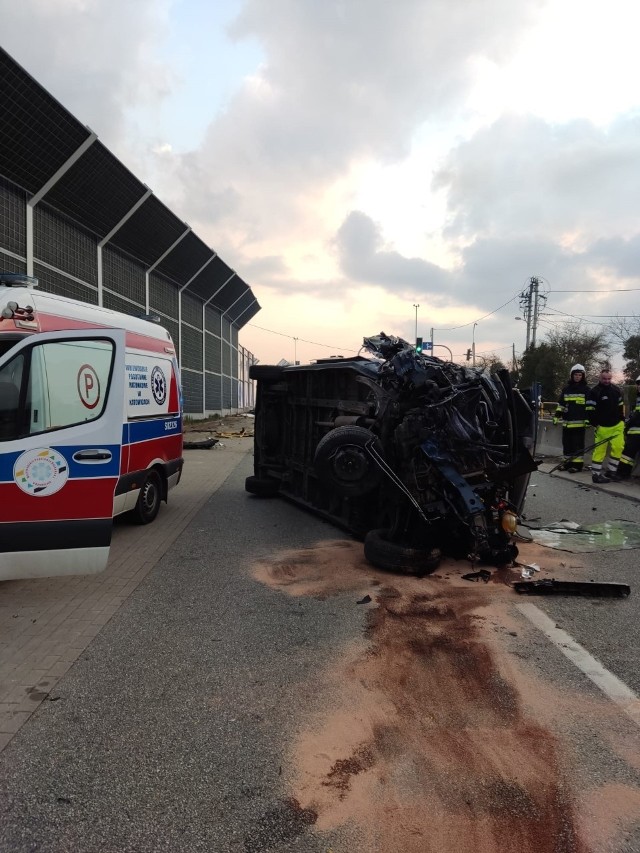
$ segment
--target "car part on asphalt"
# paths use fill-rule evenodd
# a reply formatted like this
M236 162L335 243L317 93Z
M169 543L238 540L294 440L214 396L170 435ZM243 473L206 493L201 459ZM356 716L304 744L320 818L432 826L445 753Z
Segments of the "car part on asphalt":
M364 539L366 559L382 569L421 575L434 571L443 554L498 565L511 564L518 552L513 540L531 472L537 468L534 458L537 422L532 396L514 389L504 368L492 374L481 369L465 367L419 352L405 340L383 334L363 339L368 356L323 359L306 366L252 365L249 378L257 380L254 446L254 475L246 480L246 490L261 497L277 494L290 499Z
M219 439L215 438L203 438L201 439L185 440L183 443L183 449L209 449L219 443Z
M604 582L560 581L554 579L544 579L535 581L519 581L512 584L515 591L522 594L537 595L564 595L604 597L627 597L631 591L630 586L622 583Z
M462 579L475 582L481 580L485 583L488 583L491 577L491 573L487 570L481 569L480 570L462 575Z

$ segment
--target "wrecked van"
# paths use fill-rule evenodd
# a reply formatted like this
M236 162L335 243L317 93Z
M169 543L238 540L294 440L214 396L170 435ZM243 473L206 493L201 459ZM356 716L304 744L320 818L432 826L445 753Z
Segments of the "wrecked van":
M383 333L363 339L364 355L348 358L328 358L303 366L253 365L249 376L257 381L253 475L246 479L245 490L259 497L284 496L363 539L366 559L381 569L424 575L436 569L443 555L501 566L512 562L519 552L512 538L523 506L530 473L536 469L534 454L537 420L530 396L513 388L506 369L492 375L480 369L464 367L418 351L406 341Z

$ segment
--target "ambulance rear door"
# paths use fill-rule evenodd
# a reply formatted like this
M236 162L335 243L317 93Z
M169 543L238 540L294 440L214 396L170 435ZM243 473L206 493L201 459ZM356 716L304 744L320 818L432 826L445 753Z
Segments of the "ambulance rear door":
M0 356L0 580L95 573L106 568L111 540L114 492L119 477L123 426L125 374L125 331L116 329L49 332L28 337Z

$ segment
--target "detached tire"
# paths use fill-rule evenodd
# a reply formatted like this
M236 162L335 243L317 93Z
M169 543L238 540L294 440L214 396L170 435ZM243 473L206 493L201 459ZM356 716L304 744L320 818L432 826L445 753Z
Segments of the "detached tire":
M428 551L407 547L391 541L387 538L388 530L374 529L367 533L364 543L364 552L366 560L378 568L388 571L404 574L422 576L432 573L438 568L441 560L441 552L437 549Z
M157 471L150 471L147 476L140 490L139 496L135 507L132 511L132 517L135 523L142 525L148 524L154 521L159 511L162 498L162 481Z
M378 438L368 429L354 425L347 425L337 427L324 436L317 445L314 457L314 468L319 480L342 495L350 497L360 497L368 494L379 485L381 478L381 471L366 449L366 445L372 443L378 454L382 455L382 446Z
M283 376L283 367L275 365L251 365L249 369L249 378L251 379L267 381L277 381Z
M245 481L245 490L250 493L258 497L272 497L277 495L279 490L279 485L278 481L266 478L260 478L256 476L248 476Z

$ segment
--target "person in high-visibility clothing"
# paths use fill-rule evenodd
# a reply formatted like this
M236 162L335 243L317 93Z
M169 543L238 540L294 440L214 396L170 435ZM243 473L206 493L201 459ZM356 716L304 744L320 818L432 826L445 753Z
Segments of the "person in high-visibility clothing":
M590 390L587 402L587 414L590 424L595 427L594 441L595 445L592 454L592 482L597 483L606 483L612 480L618 480L617 470L624 445L624 409L622 393L612 381L611 371L605 368L601 371L599 383ZM609 467L606 473L601 470L605 455L609 447Z
M640 451L640 375L636 379L637 395L635 408L627 422L625 428L625 442L617 472L620 480L625 480L630 477L634 467L637 455Z
M571 369L569 383L562 389L553 418L553 424L562 423L562 442L565 461L561 467L572 474L581 471L584 463L585 429L587 423L586 404L589 391L585 376L585 367L580 364L575 364Z

